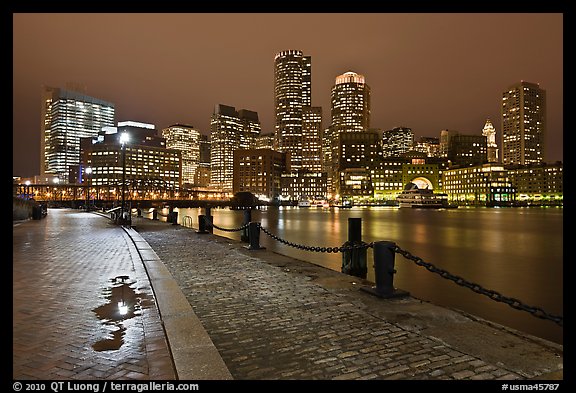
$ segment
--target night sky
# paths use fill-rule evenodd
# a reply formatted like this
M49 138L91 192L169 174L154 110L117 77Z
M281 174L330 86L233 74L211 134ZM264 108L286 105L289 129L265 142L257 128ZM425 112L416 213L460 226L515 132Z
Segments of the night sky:
M297 48L312 57L312 104L323 108L323 129L330 124L330 94L336 76L348 71L362 73L371 89L371 127L387 130L397 126L411 127L416 136L438 137L442 129L456 130L466 134L480 134L487 118L491 118L500 138L500 108L502 91L521 80L540 84L547 93L548 133L546 139L546 161L563 160L563 16L559 13L446 13L308 14L300 13L186 14L43 13L15 13L13 17L13 175L26 177L39 174L40 140L40 97L42 85L65 88L68 82L86 85L87 94L116 104L116 121L130 120L152 123L160 130L174 123L191 124L208 135L210 119L215 103L258 112L264 133L274 131L273 63L276 52Z

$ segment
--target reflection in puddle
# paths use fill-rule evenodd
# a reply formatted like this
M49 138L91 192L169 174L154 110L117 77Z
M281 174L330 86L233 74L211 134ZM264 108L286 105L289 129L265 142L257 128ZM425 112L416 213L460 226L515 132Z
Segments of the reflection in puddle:
M95 343L92 346L95 351L103 351L118 350L124 343L124 337L127 330L126 321L140 315L142 308L148 307L152 304L150 296L142 293L136 293L133 287L136 281L130 281L128 276L119 276L111 279L112 284L111 287L104 290L104 294L108 302L92 310L103 323L105 328L110 332L108 337Z

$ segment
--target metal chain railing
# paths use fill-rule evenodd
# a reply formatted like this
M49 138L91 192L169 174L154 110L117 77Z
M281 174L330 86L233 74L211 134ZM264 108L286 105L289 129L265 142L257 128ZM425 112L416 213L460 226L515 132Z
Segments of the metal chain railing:
M288 246L307 251L318 252L335 253L349 251L355 249L361 249L373 247L373 243L364 243L355 245L335 247L318 247L303 245L287 241L272 233L263 227L259 224L260 229L266 234L272 238Z
M202 216L206 225L222 231L229 232L234 232L241 231L249 227L249 223L247 223L237 228L225 228L215 225L208 217L210 216Z
M468 288L475 292L486 296L495 301L504 303L515 309L527 312L538 318L552 321L563 327L563 316L559 316L551 314L538 307L530 306L525 304L518 299L505 296L494 290L487 289L476 283L468 281L459 276L452 274L445 270L437 267L430 263L423 261L422 258L414 256L414 255L398 246L395 246L394 251L400 254L406 258L414 262L416 265L425 267L429 271L437 274L444 278L454 282L458 285Z
M401 255L407 259L413 261L416 265L424 267L429 271L439 275L443 278L450 280L458 285L469 289L479 294L486 296L492 300L504 303L515 309L527 312L538 318L552 321L556 323L560 326L563 326L563 316L554 315L549 313L538 307L530 306L515 298L505 296L494 290L487 289L476 283L467 280L429 263L394 244L393 245L392 251ZM370 248L374 248L374 242L367 243L360 241L347 245L348 241L341 246L335 247L321 247L298 244L281 238L264 227L259 223L255 223L260 230L273 239L281 243L294 248L307 251L325 253L335 253ZM251 223L247 223L237 228L225 228L215 225L212 221L210 216L201 216L205 224L219 230L229 232L235 232L247 229Z

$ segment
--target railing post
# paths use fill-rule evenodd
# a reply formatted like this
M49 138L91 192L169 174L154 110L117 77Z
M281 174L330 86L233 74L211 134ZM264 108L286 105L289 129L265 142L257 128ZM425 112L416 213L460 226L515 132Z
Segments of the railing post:
M361 247L348 250L342 251L342 263L341 272L347 274L365 279L367 275L367 248L359 248ZM362 246L366 244L361 239L361 218L348 218L348 241L343 244L343 247L349 247Z
M158 212L156 208L154 208L152 212L152 220L158 220Z
M247 248L247 249L252 250L261 250L266 248L260 246L259 240L260 232L260 227L259 223L255 222L250 222L248 227L249 231L249 240L250 244Z
M200 234L204 234L211 233L206 230L206 228L205 215L199 215L198 218L198 224L199 228L197 232L196 233Z
M204 210L205 210L205 217L208 221L209 222L213 222L213 218L211 215L211 208L210 206L206 206ZM213 226L211 225L205 225L206 228L204 229L206 230L210 233L213 233Z
M247 225L252 221L251 214L251 210L250 208L246 208L245 210L244 208L244 216L242 226L246 226ZM248 227L246 227L242 229L240 239L241 241L246 243L249 242L250 237L249 236L249 231Z
M395 271L395 253L394 249L397 245L393 242L387 241L380 241L373 244L373 249L376 287L362 287L361 289L382 298L395 298L409 296L408 292L394 288L393 282Z

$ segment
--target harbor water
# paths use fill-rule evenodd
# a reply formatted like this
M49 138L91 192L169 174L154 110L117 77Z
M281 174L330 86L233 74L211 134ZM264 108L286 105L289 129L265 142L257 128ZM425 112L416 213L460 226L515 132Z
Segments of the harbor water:
M294 243L310 246L331 247L341 246L348 238L348 218L362 218L362 240L368 242L385 240L394 242L401 248L446 271L508 297L515 298L530 306L538 307L553 315L563 315L563 211L562 207L534 208L495 208L419 209L388 207L353 207L348 209L311 207L268 207L252 211L252 221L258 221L265 228L281 238ZM396 253L396 272L393 286L408 291L414 297L443 306L458 309L491 321L558 343L563 344L563 328L552 321L537 318L527 312L514 309L506 304L483 296L429 271ZM339 271L342 264L342 254L311 252L283 245L261 232L260 243L269 250ZM212 208L211 212L215 225L226 228L236 228L242 225L243 211ZM178 213L179 224L192 222L193 227L198 228L198 214L205 214L202 208L179 208ZM373 255L368 249L368 279L374 282ZM241 232L227 232L214 229L215 234L239 240ZM158 218L165 221L166 208Z

